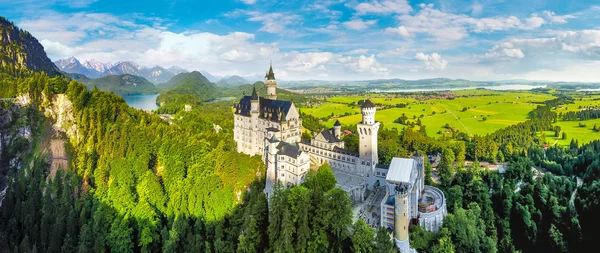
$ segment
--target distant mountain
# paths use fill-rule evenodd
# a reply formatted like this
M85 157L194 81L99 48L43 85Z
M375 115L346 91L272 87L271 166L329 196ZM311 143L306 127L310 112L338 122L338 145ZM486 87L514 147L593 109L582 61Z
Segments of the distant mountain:
M68 76L75 80L83 83L90 89L96 87L101 90L112 92L119 95L142 94L149 94L157 92L156 87L150 82L143 77L127 74L117 75L113 75L97 78L89 78L84 75L75 73L69 73Z
M152 68L143 68L140 72L140 76L144 77L155 84L167 82L169 80L175 75L166 69L163 68L159 66L156 66Z
M70 58L58 60L59 61L54 62L57 67L63 71L67 73L79 73L84 75L88 77L95 78L100 76L103 72L97 70L93 68L89 68L85 65L81 63L74 57L70 57Z
M133 62L129 61L124 61L122 62L118 62L113 66L102 74L104 75L102 76L115 75L129 74L136 75L141 75L140 71L143 70L141 66Z
M112 68L113 64L111 63L106 63L100 62L94 59L90 59L92 60L86 61L82 64L85 68L92 70L94 70L101 74L105 72L109 69Z
M32 36L29 32L22 30L17 27L11 22L0 16L0 51L2 53L0 57L0 66L10 71L21 70L43 71L51 77L59 75L63 75L60 70L47 56L43 47L36 38Z
M173 66L167 69L167 71L168 71L174 75L180 74L181 73L185 73L190 72L180 67L176 66Z
M222 79L221 77L215 76L204 70L201 70L200 73L210 81L214 83L215 83Z
M220 86L224 87L233 86L237 86L247 84L251 84L251 82L242 77L236 75L232 75L234 76L231 76L223 78L217 82L217 85Z
M82 74L90 78L97 78L102 76L119 75L127 74L144 77L147 80L155 84L167 82L169 80L174 76L181 73L186 73L186 70L176 66L172 66L169 70L159 66L150 67L152 68L141 66L133 61L126 61L118 62L114 64L101 62L94 59L82 63L74 57L71 57L66 59L62 59L55 62L58 67L63 71L67 73L75 73Z

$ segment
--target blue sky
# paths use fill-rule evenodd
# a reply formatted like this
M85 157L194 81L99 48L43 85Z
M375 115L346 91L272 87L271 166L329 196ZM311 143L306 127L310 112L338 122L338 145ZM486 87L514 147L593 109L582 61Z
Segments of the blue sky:
M52 60L74 56L83 61L91 59L107 62L130 60L146 66L180 66L190 70L205 70L216 75L230 75L255 76L264 73L272 59L278 79L297 80L305 79L348 80L393 78L414 79L441 77L487 80L521 79L540 80L600 82L597 72L600 67L600 4L593 1L555 1L449 0L427 1L385 0L355 1L349 0L295 1L248 0L228 1L160 1L28 0L20 2L0 0L0 12L22 28L29 31L40 40Z

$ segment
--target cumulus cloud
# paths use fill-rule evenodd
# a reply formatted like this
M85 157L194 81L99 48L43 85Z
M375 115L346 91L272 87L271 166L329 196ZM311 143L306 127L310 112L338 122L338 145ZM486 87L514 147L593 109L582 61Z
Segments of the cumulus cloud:
M340 62L345 63L352 70L356 72L363 73L374 73L387 74L388 69L382 66L376 59L374 55L367 56L363 55L358 56L360 57L347 57L340 59Z
M328 63L340 57L340 55L329 52L309 52L305 53L295 52L285 53L283 57L285 63L286 69L293 71L300 72L310 72L316 70L320 70L322 71L326 69L324 64Z
M424 63L426 69L431 70L441 70L445 69L445 68L448 63L447 61L442 59L441 55L435 52L429 55L428 55L421 52L415 55L415 60L420 61Z
M427 34L437 40L447 41L460 40L468 36L470 32L479 33L512 30L530 30L541 27L546 24L563 23L572 16L558 16L551 12L543 12L541 15L533 14L528 18L520 19L514 16L502 17L501 16L495 17L475 18L464 14L456 14L445 12L435 8L432 4L420 4L420 10L414 14L406 14L398 16L397 18L401 26L397 27L386 28L384 32L405 36L420 33ZM475 6L473 10L475 11L480 7Z
M600 56L600 30L584 30L580 31L567 31L557 33L554 37L540 38L512 38L498 45L496 45L486 53L478 57L485 59L491 59L524 58L526 53L539 56L542 55L549 55L559 53L573 54L574 56L587 57L596 57Z
M345 22L342 23L342 24L349 29L354 30L363 30L377 23L377 21L375 20L365 20L367 21L360 19L355 19Z
M405 26L404 27L403 25L396 28L391 27L384 30L385 33L390 34L398 35L404 37L410 37L410 35L408 31Z
M570 19L576 17L573 15L562 15L564 16L556 15L554 12L546 10L547 11L543 11L541 16L546 20L551 23L562 24L567 23L567 19Z
M512 44L508 43L507 44L494 46L490 51L481 56L481 58L489 59L490 58L495 58L504 59L513 58L520 59L525 57L525 56L521 49L517 48L512 48Z
M402 14L409 13L412 11L412 7L410 5L407 0L382 0L384 1L376 0L371 0L373 1L358 4L353 7L359 15L370 14L393 14L391 13Z

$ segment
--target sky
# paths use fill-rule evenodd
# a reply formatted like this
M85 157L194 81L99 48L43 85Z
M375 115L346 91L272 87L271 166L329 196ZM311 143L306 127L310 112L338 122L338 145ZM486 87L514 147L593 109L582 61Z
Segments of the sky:
M476 80L510 80L517 79L561 81L600 82L600 1L445 0L429 1L383 0L356 1L349 0L293 1L247 0L194 1L190 0L156 1L121 0L117 1L75 0L34 0L14 1L0 0L0 13L21 28L30 32L39 40L53 61L73 56L82 61L93 59L104 62L133 61L145 66L179 66L189 70L205 70L214 75L261 76L272 62L278 80L357 80L399 78L404 79L419 79L443 77Z

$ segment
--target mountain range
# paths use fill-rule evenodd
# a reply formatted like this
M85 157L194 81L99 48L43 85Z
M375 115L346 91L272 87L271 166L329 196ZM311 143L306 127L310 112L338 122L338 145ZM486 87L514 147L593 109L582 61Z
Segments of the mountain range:
M71 73L82 74L89 78L96 78L113 75L121 75L128 74L142 77L155 84L168 82L174 75L187 72L189 71L177 66L173 66L167 69L159 66L149 67L142 66L132 61L125 61L114 63L105 63L92 59L83 63L74 57L66 58L54 62L59 69L67 73Z
M83 74L69 73L66 75L75 80L84 83L89 90L95 87L104 91L112 92L118 95L145 94L151 94L157 92L156 86L144 78L139 76L128 74L110 75L97 78L89 78Z

